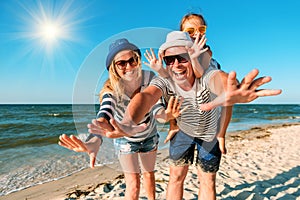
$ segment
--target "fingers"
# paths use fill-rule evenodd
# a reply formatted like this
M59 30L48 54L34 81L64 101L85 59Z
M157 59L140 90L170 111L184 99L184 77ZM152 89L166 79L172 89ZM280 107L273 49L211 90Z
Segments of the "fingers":
M230 72L227 79L227 89L228 91L232 91L237 90L238 84L237 86L236 73L234 72Z
M230 72L227 78L227 83L226 90L223 92L216 98L212 101L208 103L200 105L200 109L204 111L210 110L218 106L230 106L237 103L248 103L260 97L269 96L273 96L281 94L282 90L278 89L274 89L270 90L267 89L257 90L257 88L264 84L269 82L272 80L271 77L265 76L267 77L262 77L255 79L259 72L256 68L249 73L245 77L242 81L238 87L238 83L236 79L236 72Z
M207 39L204 34L202 38L201 36L201 39L198 44L199 48L200 46L202 49L205 44L207 40Z
M59 139L60 140L58 144L64 147L77 152L88 152L87 148L86 147L81 140L80 140L76 137L72 135L69 137L66 135L64 134L60 136Z
M162 62L163 58L163 54L160 52L158 53L159 61Z
M227 152L227 150L225 144L225 138L221 137L217 137L217 138L219 142L219 146L221 153L225 155Z
M128 130L125 130L125 127L122 127L121 124L117 123L114 119L110 119L110 122L114 129L114 131L112 132L108 132L106 133L108 137L113 138L115 138L125 136L131 136L133 135L127 134Z
M275 89L269 90L270 89L255 90L259 87L267 83L271 82L272 78L268 76L258 78L255 80L254 80L259 73L260 72L256 69L255 69L245 76L245 77L240 85L240 89L243 90L253 90L257 96L258 97L269 96L273 96L281 94L282 90L280 89Z
M181 106L183 101L183 97L181 97L175 96L177 97L171 96L168 102L167 110L174 112L178 111L176 112L178 112Z
M96 158L94 154L92 152L90 155L90 167L93 168L94 168L95 162L96 162Z
M190 106L189 105L185 106L182 110L181 109L179 113L181 114L182 113L186 110L188 110L186 109Z
M60 136L59 139L60 140L59 144L62 146L72 150L75 148L76 148L76 144L74 144L72 140L65 134L64 134Z
M171 96L168 102L168 103L166 111L169 112L171 111L173 106L174 100L174 96Z
M205 33L201 38L199 42L199 43L203 43L204 41L204 44L207 40ZM200 34L198 34L199 36L200 39Z
M173 119L171 118L176 118L184 111L180 111L181 106L183 102L183 97L177 97L171 96L173 97L169 97L171 98L169 99L167 108L165 112L168 116L168 118Z
M206 39L205 35L203 35L200 40L200 41L196 43L195 41L196 45L197 43L198 48L200 51L200 53L198 54L200 54L208 50L208 47L204 49L203 48L207 41L207 37ZM199 33L198 35L200 35Z
M200 34L198 33L196 36L196 38L194 42L194 44L198 44L199 40L202 41L202 37L200 40Z
M271 81L272 80L271 77L267 76L265 77L261 77L253 81L249 87L249 89L254 90L255 90L262 85L267 83Z
M153 49L151 47L150 49L150 53L147 49L144 54L145 57L148 61L149 62L152 60L156 60L157 59Z
M178 129L173 129L175 130L170 130L165 140L164 141L165 144L174 137L174 135L180 130Z
M265 90L260 90L256 92L256 95L260 97L269 96L274 96L278 95L282 93L282 90L280 89L276 89L272 90L264 89Z
M256 69L254 69L246 75L242 81L240 85L240 89L245 90L249 89L250 86L254 80L257 75L258 75L259 71Z
M110 118L110 122L114 129L117 130L121 130L121 129L116 121L112 118L111 120Z
M198 54L201 54L209 50L209 48L207 47L204 49L200 50L200 53Z
M100 134L102 135L105 131L106 130L102 127L103 125L104 124L99 122L95 119L93 119L92 122L92 124L88 124L87 126L88 128L88 132L91 133L96 134Z
M86 147L83 143L83 142L73 135L71 135L70 138L75 146L78 148L80 148L84 151L88 151Z

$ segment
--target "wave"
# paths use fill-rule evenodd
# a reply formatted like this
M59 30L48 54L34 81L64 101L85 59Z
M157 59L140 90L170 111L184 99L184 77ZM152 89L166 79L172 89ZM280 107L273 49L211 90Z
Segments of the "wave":
M48 137L44 135L43 136L39 135L35 135L37 136L24 137L8 138L1 139L0 144L0 149L8 149L12 148L28 146L32 147L34 146L36 147L48 145L55 144L58 142L58 136L52 136Z

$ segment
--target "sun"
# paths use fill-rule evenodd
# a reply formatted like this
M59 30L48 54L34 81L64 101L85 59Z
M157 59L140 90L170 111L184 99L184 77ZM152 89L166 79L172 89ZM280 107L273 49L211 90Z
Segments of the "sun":
M40 15L43 17L36 18L34 25L35 29L34 27L32 34L35 40L39 40L41 45L43 45L48 51L52 51L53 47L58 47L61 41L68 41L72 40L71 35L70 27L66 21L64 17L56 18L52 16L50 16L45 13L46 14Z
M40 34L42 38L43 37L46 41L52 41L56 39L59 39L61 35L62 29L59 25L49 22L51 23L47 23L41 26L41 30Z
M54 56L60 57L68 51L70 46L79 44L82 42L81 37L77 36L78 27L80 27L86 20L85 16L81 16L86 8L75 1L60 1L36 0L30 4L26 4L23 2L19 2L19 4L24 11L17 15L22 23L19 33L17 37L28 43L28 47L25 49L31 54L38 54L46 58L54 60Z

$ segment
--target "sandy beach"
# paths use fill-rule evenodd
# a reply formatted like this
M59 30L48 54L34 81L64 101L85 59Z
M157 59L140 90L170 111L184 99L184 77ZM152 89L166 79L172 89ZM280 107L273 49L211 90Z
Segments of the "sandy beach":
M300 199L300 123L296 124L290 124L272 125L260 127L255 127L250 130L231 133L227 133L226 140L227 154L222 156L221 166L217 176L217 199L239 199L243 200L248 199L276 199L287 200ZM0 196L0 200L39 200L90 199L121 199L124 197L125 185L122 173L114 170L112 166L104 166L93 169L86 169L67 177L54 181L31 187L17 192L11 193L5 196ZM156 195L157 199L165 199L168 180L168 149L159 151L156 167ZM184 199L197 199L197 190L198 186L197 175L197 170L195 166L191 166L185 182ZM142 186L140 199L146 199L145 193Z

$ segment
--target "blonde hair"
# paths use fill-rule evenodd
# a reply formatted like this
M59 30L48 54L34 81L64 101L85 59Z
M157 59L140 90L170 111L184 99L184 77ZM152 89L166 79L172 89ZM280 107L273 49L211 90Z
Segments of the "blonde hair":
M116 70L116 66L113 59L110 65L109 70L109 77L105 82L103 87L99 93L99 100L101 105L103 95L106 93L112 93L116 98L118 100L122 99L122 98L125 93L125 85L119 74L118 74ZM138 60L138 67L139 69L138 74L138 78L141 77L142 73L141 66L141 58L139 54L136 51L132 50L132 51L137 58Z

